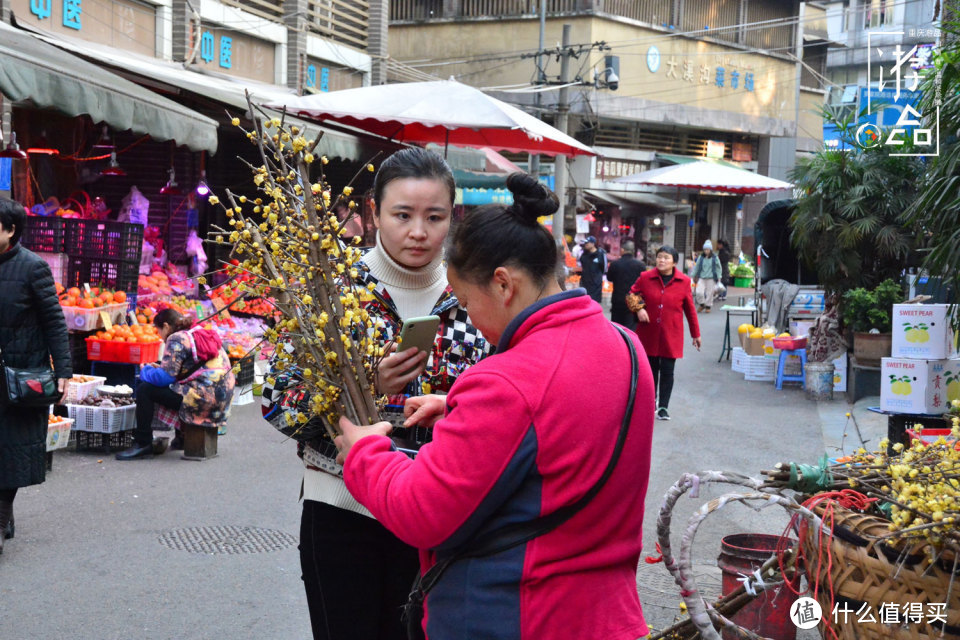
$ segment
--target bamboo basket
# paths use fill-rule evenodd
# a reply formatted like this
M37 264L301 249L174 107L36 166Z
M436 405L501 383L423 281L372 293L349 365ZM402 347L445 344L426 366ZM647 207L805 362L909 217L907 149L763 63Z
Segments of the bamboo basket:
M889 533L888 521L874 516L857 513L834 504L834 534L829 536L809 526L802 526L800 539L811 590L815 584L819 586L817 598L823 610L824 622L833 628L836 634L824 633L825 638L837 637L841 640L913 640L960 639L960 574L955 577L951 589L950 576L954 568L955 554L946 551L937 561L931 561L921 541L904 551L891 547L890 541L880 541L879 537ZM899 606L900 624L881 623L880 608L885 602ZM929 623L930 603L935 605L946 604L938 611L946 620L946 630ZM922 603L922 620L906 620L905 606L917 607L915 603ZM834 624L833 607L839 603L853 610L845 622L841 613ZM869 612L877 622L859 621L856 613L865 603L870 607ZM814 510L822 516L822 506Z

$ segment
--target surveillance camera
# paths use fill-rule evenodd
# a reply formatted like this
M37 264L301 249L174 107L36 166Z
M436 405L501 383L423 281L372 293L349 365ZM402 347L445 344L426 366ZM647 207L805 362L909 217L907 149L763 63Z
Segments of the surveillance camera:
M610 90L615 91L619 88L619 76L611 69L607 71L606 83L607 81L607 86Z

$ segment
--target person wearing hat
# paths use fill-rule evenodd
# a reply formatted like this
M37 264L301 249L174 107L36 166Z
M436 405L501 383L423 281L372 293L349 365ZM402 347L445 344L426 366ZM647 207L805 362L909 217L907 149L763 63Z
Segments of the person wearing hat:
M699 311L709 313L712 308L714 294L717 284L722 279L722 266L720 260L713 251L712 243L708 238L703 245L703 252L696 262L691 277L695 286L695 296Z
M607 268L607 257L605 252L597 246L597 239L591 235L586 238L582 244L583 252L580 257L581 273L581 286L586 289L588 295L597 303L601 303L602 295L603 278Z

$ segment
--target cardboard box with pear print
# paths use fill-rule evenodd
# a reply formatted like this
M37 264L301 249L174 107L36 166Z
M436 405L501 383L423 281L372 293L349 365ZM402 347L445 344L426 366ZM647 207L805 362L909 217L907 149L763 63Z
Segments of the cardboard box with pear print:
M902 358L883 358L881 366L881 409L888 412L911 414L929 414L938 415L946 412L952 400L960 400L960 359L940 359L934 360Z
M954 358L958 356L958 334L952 330L950 319L950 304L898 304L893 306L892 329L892 349L891 356L895 358L915 358L932 360Z

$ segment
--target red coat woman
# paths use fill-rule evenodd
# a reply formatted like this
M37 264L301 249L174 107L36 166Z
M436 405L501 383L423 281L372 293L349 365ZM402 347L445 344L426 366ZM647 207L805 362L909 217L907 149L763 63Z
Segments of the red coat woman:
M687 318L693 345L699 350L701 345L700 331L692 294L690 278L675 268L678 257L676 250L669 246L662 246L656 256L656 268L642 273L629 291L640 298L642 309L635 305L632 310L637 309L638 324L636 331L648 357L658 392L657 419L670 420L668 407L673 385L676 360L683 356L683 315Z

